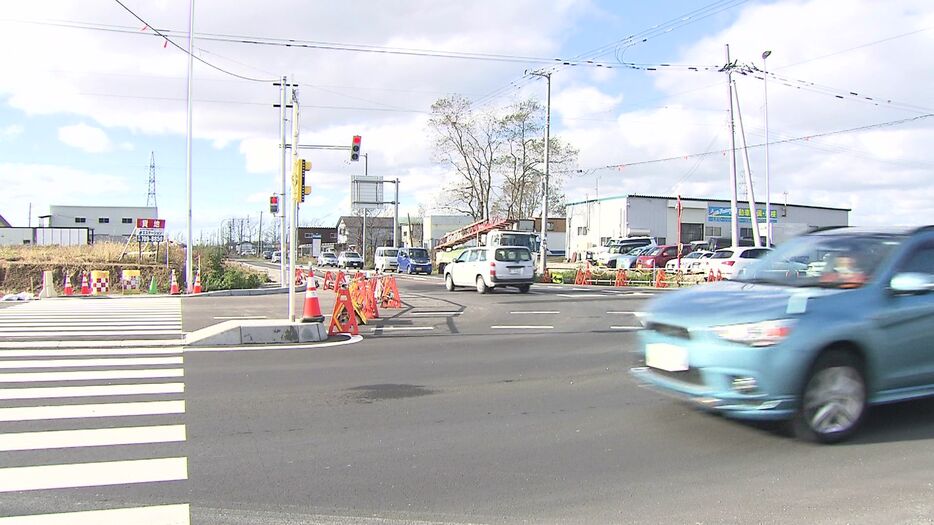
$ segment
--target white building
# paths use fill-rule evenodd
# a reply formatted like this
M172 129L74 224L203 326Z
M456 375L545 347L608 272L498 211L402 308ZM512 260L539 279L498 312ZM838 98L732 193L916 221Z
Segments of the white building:
M586 251L605 244L610 238L635 236L653 236L659 244L678 243L677 198L672 196L623 195L568 203L566 207L567 225L567 254L577 253L579 259ZM681 242L685 243L697 240L707 240L712 237L731 238L730 200L690 198L682 197ZM788 237L822 227L848 225L849 209L776 203L772 203L771 218L774 243L778 244ZM738 207L740 232L740 238L754 238L748 203L740 202ZM765 204L760 202L756 206L761 238L765 236Z
M53 227L88 227L92 232L92 238L96 241L125 241L134 231L137 219L152 219L159 218L157 207L88 206L71 206L51 205L49 215L40 217L47 220L46 226Z

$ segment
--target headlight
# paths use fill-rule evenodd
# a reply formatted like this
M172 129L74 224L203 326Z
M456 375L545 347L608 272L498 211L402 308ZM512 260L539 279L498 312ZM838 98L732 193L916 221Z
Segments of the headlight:
M752 323L717 326L711 328L712 332L723 339L756 347L773 346L787 337L796 323L796 319L781 319Z

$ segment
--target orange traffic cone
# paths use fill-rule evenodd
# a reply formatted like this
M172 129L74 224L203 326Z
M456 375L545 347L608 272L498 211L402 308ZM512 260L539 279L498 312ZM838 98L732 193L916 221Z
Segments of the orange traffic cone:
M171 273L170 288L170 295L179 295L180 293L179 286L174 268Z
M70 280L70 277L67 273L65 276L64 288L63 292L65 296L71 296L75 293Z
M80 292L82 296L86 296L91 294L90 286L87 272L83 272L82 275L81 291Z
M202 293L202 288L200 276L200 271L198 271L195 275L195 277L193 289L193 294L198 294Z
M623 287L627 286L627 278L625 269L619 269L616 274L615 287Z
M302 322L323 322L324 318L322 314L318 297L316 291L317 290L315 280L314 278L308 277L303 310Z
M655 287L658 288L667 288L667 284L665 280L664 269L656 272Z

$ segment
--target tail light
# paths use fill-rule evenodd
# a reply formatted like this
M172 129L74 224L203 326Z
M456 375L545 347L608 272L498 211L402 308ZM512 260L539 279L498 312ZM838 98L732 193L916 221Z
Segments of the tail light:
M491 277L495 277L496 275L496 269L495 264L494 262L490 262L490 275Z
M722 264L732 267L735 263L735 261L733 260L727 260L722 262Z

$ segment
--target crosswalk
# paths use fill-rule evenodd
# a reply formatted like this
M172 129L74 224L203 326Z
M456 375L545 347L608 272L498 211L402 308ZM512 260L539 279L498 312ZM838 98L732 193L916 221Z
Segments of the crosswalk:
M190 523L190 505L173 499L184 492L188 477L188 460L183 448L187 438L183 348L169 341L152 341L148 346L112 346L113 338L180 337L180 306L177 298L95 300L47 300L0 310L0 338L8 341L0 347L0 525L117 524L185 525ZM17 336L50 333L80 336L84 340L66 348L15 344ZM160 327L145 324L156 316ZM85 327L84 331L63 330L78 325ZM137 496L120 498L129 491ZM102 338L98 345L91 337Z
M68 298L40 300L0 309L0 341L34 340L98 340L113 339L126 340L149 339L179 339L182 332L181 301L176 297L122 297L118 298Z

